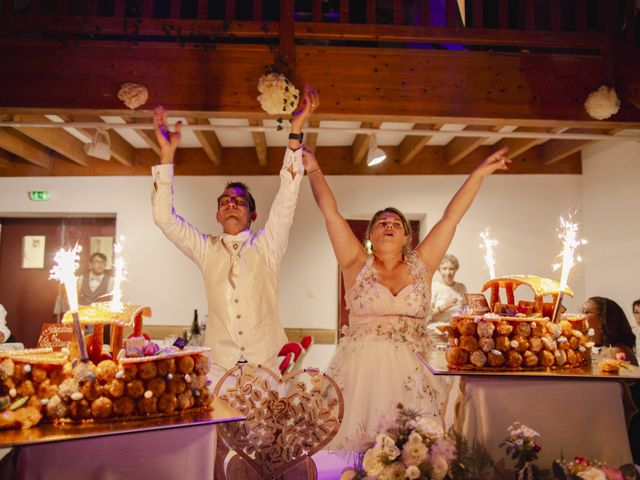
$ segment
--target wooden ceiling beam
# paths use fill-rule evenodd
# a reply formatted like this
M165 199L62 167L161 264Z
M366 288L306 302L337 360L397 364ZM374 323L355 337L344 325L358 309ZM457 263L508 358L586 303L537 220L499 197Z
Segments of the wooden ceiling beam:
M134 155L134 147L130 145L127 141L118 134L117 131L112 129L108 131L110 142L111 155L115 160L124 165L132 167ZM91 115L79 115L72 118L64 117L66 121L85 122L102 122L99 116ZM77 130L87 137L91 141L97 131L93 129L84 129L78 128Z
M494 144L494 148L497 150L506 146L509 148L508 155L512 159L522 154L537 145L544 143L545 139L533 138L505 138ZM515 130L519 132L549 132L550 129L538 127L522 127Z
M320 164L326 175L432 175L469 174L485 158L494 150L492 146L480 146L467 157L454 165L448 165L445 158L443 146L426 146L416 156L413 161L406 165L401 165L398 161L398 147L392 146L384 148L389 158L386 162L371 168L364 163L357 165L352 164L352 147L317 147L316 152ZM255 160L255 148L251 147L222 148L225 160L219 167L213 164L202 149L179 149L176 154L176 175L220 175L224 176L257 175L278 175L284 151L284 147L267 147L267 167L261 167ZM148 176L149 168L157 162L157 156L150 149L137 149L134 166L129 167L113 162L94 162L90 169L68 162L55 162L50 170L45 171L35 166L21 162L0 171L0 176L70 176L135 175ZM507 174L581 174L580 152L575 153L551 165L543 165L539 162L541 146L536 146L514 160Z
M156 155L160 156L160 148L158 143L155 137L155 132L151 130L132 127L134 130L141 138L153 151ZM140 118L142 117L134 117L126 116L122 118L128 123L126 124L134 125L137 123L149 123L152 121L151 116Z
M19 132L13 129L0 129L0 148L5 150L39 167L47 169L51 168L52 160L45 148Z
M306 135L306 141L304 142L311 150L315 150L316 145L318 136L318 133L314 132L311 132ZM309 127L312 128L319 128L320 122L316 120L310 120L309 123Z
M5 151L1 150L0 151L0 169L10 170L13 166L13 162L10 161L10 157L9 156Z
M572 140L550 140L540 145L540 161L542 165L547 166L552 165L581 150L594 143L594 141ZM598 133L612 135L618 132L620 130L601 129ZM572 129L571 132L576 133L584 133L579 129Z
M407 135L401 142L398 147L400 164L404 165L410 162L430 140L433 136L421 136ZM426 129L439 130L442 128L442 124L435 125L433 124L415 124L413 129L418 130Z
M88 167L90 160L84 151L82 142L64 130L56 128L44 128L22 127L18 130L32 139L48 148L57 152L72 161L84 167ZM46 117L37 115L20 115L15 117L16 121L44 123L49 121Z
M352 163L355 165L360 165L367 156L369 150L370 134L357 134L355 137L351 147L352 149ZM379 128L382 122L362 122L360 126L362 128L370 128L374 129Z
M268 166L267 151L266 136L264 132L256 131L251 132L254 143L255 150L257 157L259 166L264 168ZM255 119L250 119L248 123L252 126L263 126L262 121Z
M193 132L210 160L216 165L220 165L222 161L222 147L217 135L214 131L210 131L194 130ZM197 118L189 116L185 118L189 124L201 124L208 125L209 121L206 119Z
M487 137L459 137L457 138L453 138L445 147L445 154L448 165L453 165L459 162L484 143ZM497 126L490 127L486 126L477 126L468 126L464 129L475 130L497 131L501 128ZM455 135L455 132L450 132L454 135Z
M577 140L561 141L551 140L541 145L541 155L540 160L541 164L546 166L554 164L575 153L578 152L593 142L589 141L583 141Z
M491 118L455 116L434 116L416 115L404 116L384 114L379 112L375 115L367 114L362 115L335 113L331 114L316 112L313 117L318 121L328 120L335 121L374 121L431 124L467 124L491 126L496 125L496 120ZM599 121L591 119L579 120L537 119L525 119L508 116L500 119L501 124L522 127L531 127L550 128L552 133L559 133L571 128L592 129L596 130L619 128L640 129L640 119L636 122L631 121L603 120ZM90 114L101 116L115 116L133 118L130 110L118 109L43 108L39 107L25 108L0 106L0 121L11 121L14 115L57 115L61 117L71 117ZM225 119L265 119L269 118L264 112L252 111L229 111L221 112L172 110L170 115L178 117L192 117L206 120L210 118ZM142 110L137 112L138 117L151 124L152 110Z

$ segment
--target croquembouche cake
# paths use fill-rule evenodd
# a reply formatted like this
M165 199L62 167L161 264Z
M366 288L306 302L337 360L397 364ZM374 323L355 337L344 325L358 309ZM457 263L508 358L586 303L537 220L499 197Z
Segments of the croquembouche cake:
M69 347L57 352L47 348L0 352L0 428L28 428L41 422L71 422L100 421L116 419L122 420L152 416L163 416L193 409L209 409L212 401L207 378L209 369L208 348L189 346L185 341L161 348L142 332L143 316L151 316L151 308L126 303L120 312L110 312L108 303L99 303L78 309L82 324L94 325L94 333L83 338L90 357L83 362L78 353L78 344L74 335ZM104 325L111 325L111 353L102 353ZM125 327L133 327L133 332L128 338L122 339ZM66 314L62 323L72 322L71 314Z
M561 369L585 366L590 363L593 331L589 329L585 316L581 314L561 314L557 323L551 321L560 291L559 283L549 279L530 275L514 275L492 279L484 284L483 291L490 290L489 312L463 313L452 318L451 324L448 328L448 344L445 354L449 368L467 370L530 370ZM534 291L534 299L515 302L514 289L524 284ZM502 303L500 296L500 288L506 291L506 302ZM552 295L553 301L548 303L543 301L546 295ZM567 287L563 292L573 297L573 292Z

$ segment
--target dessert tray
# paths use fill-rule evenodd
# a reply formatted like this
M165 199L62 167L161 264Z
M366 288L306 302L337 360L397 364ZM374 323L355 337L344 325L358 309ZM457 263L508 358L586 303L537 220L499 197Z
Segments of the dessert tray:
M598 367L598 360L594 358L592 364L575 368L559 369L519 370L493 369L472 370L449 368L443 351L434 351L432 352L416 352L416 354L433 375L447 375L476 377L480 376L505 377L563 378L565 379L574 378L582 378L608 380L631 380L640 379L640 367L630 365L629 369L621 368L618 373L611 373L601 372Z
M0 431L0 448L84 439L158 430L241 421L246 419L245 415L215 396L210 409L191 410L170 416L160 416L126 420L98 421L91 421L80 423L43 423L27 429L12 429Z

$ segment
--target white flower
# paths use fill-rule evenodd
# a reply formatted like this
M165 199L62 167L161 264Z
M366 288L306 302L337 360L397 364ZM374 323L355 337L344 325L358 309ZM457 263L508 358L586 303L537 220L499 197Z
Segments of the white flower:
M508 429L509 434L514 437L521 437L531 439L535 438L540 436L539 433L528 427L524 425L519 422L514 422Z
M297 106L299 97L299 92L291 82L283 75L273 73L261 76L258 82L258 89L261 94L257 98L263 110L271 115L288 115L294 112Z
M378 447L373 447L368 450L365 454L363 460L363 467L368 475L374 476L378 476L382 472L384 465L381 461L380 456L381 452Z
M618 112L620 108L620 101L614 88L610 89L603 85L595 91L589 94L584 104L585 109L592 118L599 120L607 119Z
M433 472L433 480L442 480L448 472L449 467L448 463L444 457L439 455L432 457L431 461Z
M410 444L413 443L419 443L421 444L423 442L422 437L420 434L415 431L414 431L409 435L408 442L406 442Z
M391 446L395 446L395 440L388 435L383 433L381 433L376 436L376 447L380 447L381 449L387 447Z
M606 476L604 472L594 467L590 467L576 474L579 478L586 480L606 480Z
M386 466L385 466L383 470L378 477L379 480L404 480L405 476L405 469L403 465L398 462L395 462Z
M434 437L443 436L444 432L442 425L435 420L431 418L420 418L416 423L416 429L419 433L429 437Z
M407 442L403 447L401 458L404 465L409 466L414 465L416 466L428 459L429 451L426 445L421 441L419 442Z
M417 466L411 465L413 466L409 466L405 472L405 478L411 480L416 480L420 478L421 474L420 470Z
M396 459L400 454L400 452L399 448L395 445L388 445L384 447L383 446L382 453L388 460L388 461L392 461Z

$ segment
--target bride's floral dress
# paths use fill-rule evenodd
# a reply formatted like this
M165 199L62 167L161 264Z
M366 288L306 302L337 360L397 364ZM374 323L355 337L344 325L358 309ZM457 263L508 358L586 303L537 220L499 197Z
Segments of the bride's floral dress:
M413 282L394 295L378 281L379 275L373 264L374 257L370 255L352 287L346 293L345 298L350 314L348 327L344 327L342 332L345 336L341 339L327 372L341 387L345 402L344 419L339 432L327 448L331 450L356 450L365 442L375 438L381 420L394 414L398 403L417 410L425 416L439 417L444 396L444 386L441 380L433 376L415 355L415 351L427 351L426 323L430 314L431 275L416 252L412 252L404 259L410 270Z

